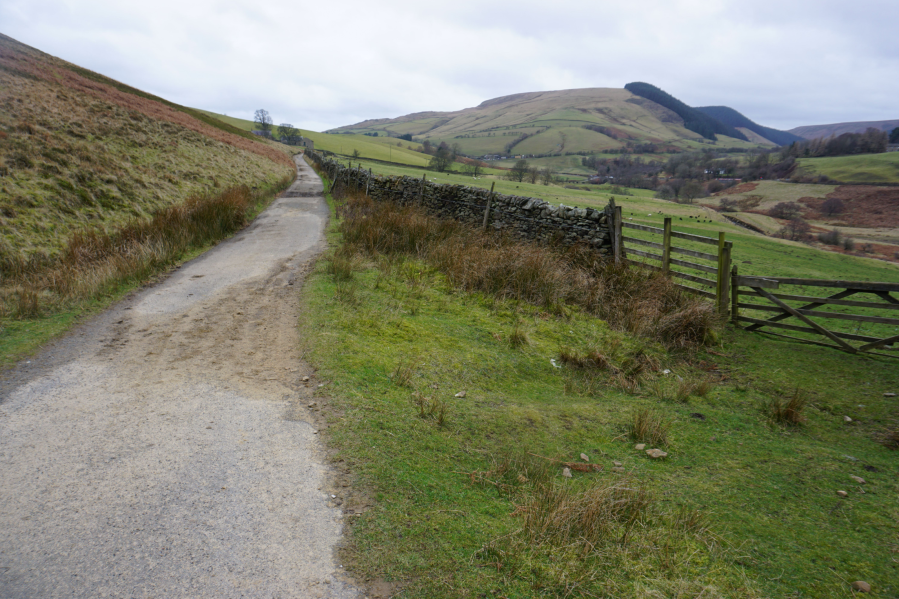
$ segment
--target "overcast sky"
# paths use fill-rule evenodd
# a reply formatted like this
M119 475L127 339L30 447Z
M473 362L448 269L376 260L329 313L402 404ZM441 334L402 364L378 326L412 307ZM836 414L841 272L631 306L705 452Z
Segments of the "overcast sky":
M424 2L420 1L303 0L154 0L148 3L117 0L0 0L0 31L38 49L184 105L251 119L255 108L266 108L277 122L319 131L371 118L394 117L417 111L463 109L491 98L521 92L591 87L620 87L641 80L656 85L692 106L728 105L761 124L782 129L833 122L899 119L899 0L627 0L545 0Z

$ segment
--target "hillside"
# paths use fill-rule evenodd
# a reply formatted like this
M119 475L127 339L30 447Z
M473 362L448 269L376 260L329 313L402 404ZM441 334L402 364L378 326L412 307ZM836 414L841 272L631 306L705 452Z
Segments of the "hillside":
M793 142L802 140L803 138L795 134L759 125L732 108L724 106L708 106L706 107L699 107L695 109L724 123L739 130L745 129L778 146L788 145ZM750 140L759 141L748 135Z
M832 135L838 136L844 133L862 133L869 128L874 128L882 131L889 132L899 126L899 119L893 120L852 122L802 126L794 128L787 132L809 140L813 139L830 137Z
M626 84L625 89L635 94L655 102L673 111L683 119L686 128L697 133L710 140L716 141L718 134L746 140L746 136L733 127L726 124L716 118L690 107L662 90L650 84L639 82Z
M686 128L684 119L673 111L624 89L599 88L523 93L488 100L475 107L452 112L421 112L390 119L373 119L328 131L343 134L377 133L382 136L413 135L416 142L458 144L460 152L471 157L496 154L559 155L578 153L592 153L650 144L656 152L694 150L711 146L721 149L759 147L741 138L743 134L736 131L734 137L720 136L714 142Z
M415 166L426 166L432 157L408 148L412 143L386 137L374 137L362 135L337 135L315 132L303 129L300 134L312 140L316 149L326 151L345 156L352 156L353 150L358 150L361 158L393 162ZM223 115L204 110L200 110L203 114L244 131L251 131L258 128L255 123L251 121Z
M266 144L240 130L36 50L0 34L0 240L0 263L7 265L29 260L41 261L56 255L73 233L91 229L110 230L136 218L146 219L161 208L182 202L189 197L239 185L266 186L294 173L291 157L275 144Z

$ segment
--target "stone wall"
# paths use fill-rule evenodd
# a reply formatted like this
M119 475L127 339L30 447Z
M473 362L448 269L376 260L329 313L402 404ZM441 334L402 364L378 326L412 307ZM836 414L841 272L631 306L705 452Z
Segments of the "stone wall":
M488 227L498 231L503 231L519 237L564 245L586 243L602 254L612 254L613 248L610 226L614 218L614 208L611 204L601 211L590 208L577 208L561 205L557 206L536 198L495 194L486 189L460 185L440 184L407 176L397 177L373 175L361 168L350 168L317 152L307 150L306 155L336 185L367 192L376 201L391 201L401 205L420 205L433 214L456 219L478 225L482 224L489 199L490 205Z

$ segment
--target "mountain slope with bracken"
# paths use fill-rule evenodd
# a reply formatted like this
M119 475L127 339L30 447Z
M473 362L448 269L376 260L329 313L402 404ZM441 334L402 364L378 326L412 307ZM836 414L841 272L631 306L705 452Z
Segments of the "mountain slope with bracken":
M292 175L294 168L290 156L276 146L259 142L246 132L51 56L0 34L0 264L51 259L74 233L89 230L111 230L135 219L146 219L159 210L192 197L241 185L267 185Z
M588 88L556 91L521 93L488 100L475 107L452 112L421 112L390 119L373 119L335 129L331 133L375 133L392 136L410 135L418 142L458 144L459 152L469 156L492 154L561 155L576 153L592 153L638 146L654 146L651 151L661 152L706 149L752 148L770 144L767 140L747 141L743 133L719 123L718 134L706 137L690 128L683 115L671 108L625 89L603 88ZM716 120L684 105L691 117L711 122Z

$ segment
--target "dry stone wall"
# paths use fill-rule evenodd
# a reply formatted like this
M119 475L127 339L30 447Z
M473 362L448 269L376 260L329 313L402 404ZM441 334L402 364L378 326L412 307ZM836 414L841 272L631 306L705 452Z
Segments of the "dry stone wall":
M375 201L389 201L402 205L419 205L435 215L456 219L478 225L482 224L489 199L490 207L487 227L522 238L563 245L587 244L606 256L612 254L612 239L609 226L613 221L613 206L608 206L602 211L589 208L578 208L552 204L537 198L493 194L487 189L460 185L440 184L407 176L396 177L373 175L363 168L350 168L317 152L306 151L306 155L322 170L335 185L344 185L348 188L367 192Z

